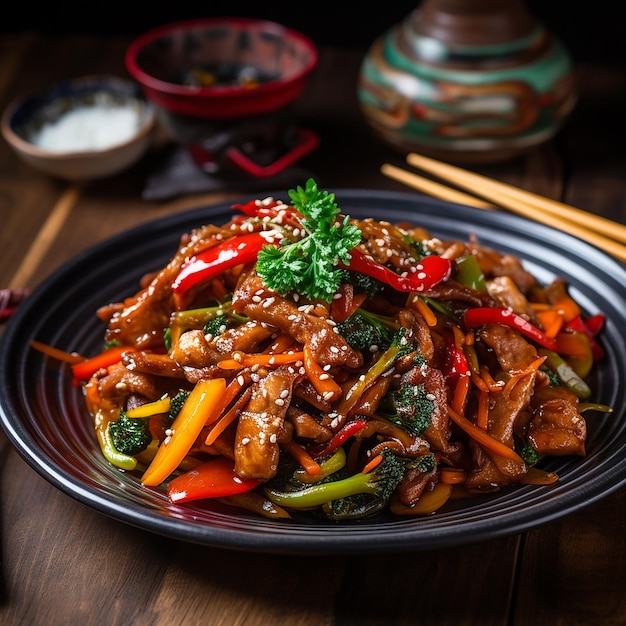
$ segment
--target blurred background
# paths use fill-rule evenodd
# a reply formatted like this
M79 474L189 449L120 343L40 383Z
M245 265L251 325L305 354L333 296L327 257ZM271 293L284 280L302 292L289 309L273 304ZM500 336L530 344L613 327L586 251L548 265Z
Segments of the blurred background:
M356 46L367 46L383 31L403 18L419 4L414 0L398 0L375 3L367 9L363 3L351 4L327 0L305 3L293 1L255 2L247 0L227 1L156 3L127 3L85 4L79 9L65 6L61 3L50 5L43 11L35 9L30 3L13 3L11 19L5 16L0 31L11 32L27 29L60 33L73 31L120 34L139 34L148 29L168 22L190 18L231 15L270 19L299 30L306 34L319 45ZM626 26L618 9L621 3L610 0L576 3L565 0L526 0L527 7L567 44L574 58L626 65Z

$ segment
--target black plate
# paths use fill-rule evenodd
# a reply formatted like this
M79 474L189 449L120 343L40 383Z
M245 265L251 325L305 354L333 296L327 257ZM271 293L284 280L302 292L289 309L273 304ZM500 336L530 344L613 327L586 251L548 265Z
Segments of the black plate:
M269 521L212 502L196 505L171 505L162 493L141 488L136 477L111 467L101 456L79 389L72 386L67 366L59 365L28 347L31 339L88 355L101 349L104 327L94 314L99 306L136 293L142 275L161 268L175 251L181 234L207 222L222 223L231 218L230 204L202 208L147 223L109 239L80 254L53 274L27 299L7 325L0 344L0 416L7 435L22 457L42 476L66 494L108 516L155 533L195 543L232 549L279 553L377 553L385 551L423 550L484 540L527 530L568 514L603 497L626 483L626 421L624 417L623 382L626 378L626 271L623 265L580 240L519 217L450 204L409 193L393 193L364 190L334 190L342 211L355 217L371 217L392 222L409 221L424 226L437 236L465 240L472 232L483 245L518 255L542 283L561 275L569 282L571 292L588 314L603 312L608 319L602 340L607 356L590 378L594 400L614 406L613 414L588 414L587 457L554 459L544 467L561 475L558 483L549 487L519 486L487 497L451 502L434 515L420 518L394 519L382 516L351 525L301 518L285 521ZM277 192L274 196L287 199L287 193Z

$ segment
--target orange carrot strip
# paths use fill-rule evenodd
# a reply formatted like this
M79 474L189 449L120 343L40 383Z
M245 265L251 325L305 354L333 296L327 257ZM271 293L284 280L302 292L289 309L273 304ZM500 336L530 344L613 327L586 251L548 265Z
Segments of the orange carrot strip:
M172 423L170 440L166 439L159 447L155 456L143 475L141 481L144 486L156 486L162 483L180 464L189 451L207 422L213 421L220 408L227 382L222 378L200 380L191 391L180 411Z
M492 377L488 369L484 364L480 368L480 377L485 383L487 387L490 392L496 392L502 389L503 385L501 384Z
M328 372L324 371L323 369L315 360L309 345L305 345L303 349L303 356L304 366L307 376L317 392L327 401L331 402L339 398L341 394L341 388Z
M286 333L282 333L273 341L263 353L270 354L274 354L287 352L288 348L294 344L294 338L290 335Z
M506 395L510 394L513 388L518 381L525 376L537 371L546 359L546 356L540 356L531 363L522 371L516 372L510 377L503 388L503 393Z
M486 430L488 426L489 406L489 392L480 390L478 394L478 404L476 424L479 428Z
M466 342L465 335L461 329L457 326L453 324L452 329L456 346L457 346L461 351Z
M487 384L482 377L472 372L471 377L472 381L477 388L481 391L489 392L489 388Z
M438 320L436 315L424 300L419 297L415 297L415 305L417 310L422 316L424 320L429 327L433 327L437 325Z
M484 430L478 427L463 416L457 413L452 407L448 406L448 413L452 421L458 426L467 434L479 444L493 453L500 456L523 463L523 461L515 451L490 435Z
M383 454L378 454L369 461L362 469L362 473L369 473L374 469L382 462L383 458Z
M465 406L471 384L471 376L459 376L455 389L452 404L453 408L459 413L463 413L465 409Z
M305 354L301 351L296 351L287 353L273 354L266 353L250 354L236 353L237 357L230 359L225 359L218 362L218 366L222 369L229 370L239 369L256 365L268 367L281 364L292 363L303 360Z
M31 347L52 358L72 365L85 361L85 357L76 353L70 353L32 339L30 343Z
M459 468L452 468L446 467L441 469L440 474L440 479L442 483L449 485L460 484L466 481L466 472Z
M205 445L212 445L222 433L234 420L238 418L240 411L249 400L252 390L249 386L241 395L232 407L227 411L214 423L205 439Z
M303 467L308 475L316 476L320 471L320 465L309 454L304 448L293 440L290 440L281 444L284 449Z

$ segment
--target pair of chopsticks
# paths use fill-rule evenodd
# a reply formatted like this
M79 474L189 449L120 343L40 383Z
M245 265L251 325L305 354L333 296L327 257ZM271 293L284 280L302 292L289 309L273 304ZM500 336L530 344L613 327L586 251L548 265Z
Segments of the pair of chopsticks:
M409 153L406 158L408 164L459 188L471 191L471 195L390 164L382 164L381 171L384 175L421 192L445 200L489 210L502 208L575 236L592 244L622 261L626 261L626 226L622 224L566 204L437 160L414 153Z

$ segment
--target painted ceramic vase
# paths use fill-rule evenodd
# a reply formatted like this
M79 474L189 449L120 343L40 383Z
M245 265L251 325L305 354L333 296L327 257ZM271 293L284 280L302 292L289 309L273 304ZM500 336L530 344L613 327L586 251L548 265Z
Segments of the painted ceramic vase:
M563 44L540 22L531 15L521 0L424 0L411 14L377 39L366 54L361 65L357 91L360 107L367 121L379 137L402 152L420 152L436 158L464 163L498 161L516 156L552 138L561 127L577 101L572 59Z

